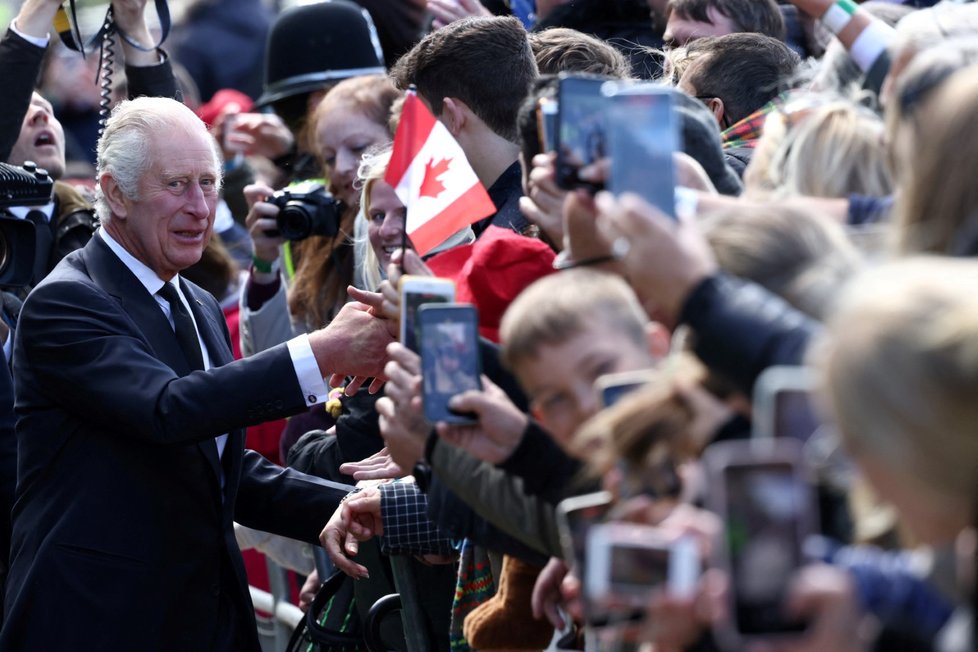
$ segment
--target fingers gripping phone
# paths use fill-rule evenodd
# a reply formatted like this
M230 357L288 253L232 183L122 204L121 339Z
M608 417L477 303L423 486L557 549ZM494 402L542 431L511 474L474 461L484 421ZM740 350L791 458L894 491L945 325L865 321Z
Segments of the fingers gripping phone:
M481 366L478 339L478 315L475 307L467 304L455 304L435 305L427 304L419 307L417 313L422 371L422 397L425 418L431 423L442 422L457 424L473 424L477 422L474 416L453 411L448 404L451 398L465 391L481 389Z
M779 638L800 634L806 627L805 621L790 616L784 608L787 590L795 573L805 562L803 551L805 539L816 532L816 511L812 477L802 462L802 445L794 439L717 442L707 448L703 457L708 476L708 502L712 510L721 516L725 524L724 542L718 549L718 565L727 571L730 581L730 620L718 627L717 633L730 649L738 649L751 640Z
M416 316L417 310L421 305L441 303L453 303L455 298L455 283L449 279L421 276L406 275L401 278L399 283L400 297L400 342L415 353L419 353L418 335L419 331Z

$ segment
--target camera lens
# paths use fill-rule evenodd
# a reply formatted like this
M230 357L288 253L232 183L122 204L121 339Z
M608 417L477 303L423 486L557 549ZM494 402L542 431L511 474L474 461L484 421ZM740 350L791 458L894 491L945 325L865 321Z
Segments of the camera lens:
M303 203L289 201L277 216L277 224L282 237L288 240L299 240L307 238L311 234L312 218L307 208Z

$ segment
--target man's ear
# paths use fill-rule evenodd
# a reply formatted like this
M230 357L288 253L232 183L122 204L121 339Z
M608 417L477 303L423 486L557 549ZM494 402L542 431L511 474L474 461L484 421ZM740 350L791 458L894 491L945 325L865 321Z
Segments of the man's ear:
M707 100L706 104L709 109L713 113L714 117L721 129L724 129L724 120L725 108L722 98L714 97Z
M104 173L99 180L99 184L104 198L108 206L113 217L125 219L128 214L128 208L130 201L113 177L108 173Z
M459 134L464 128L468 122L470 109L460 100L456 98L447 97L443 99L443 105L440 119L452 135L457 139Z

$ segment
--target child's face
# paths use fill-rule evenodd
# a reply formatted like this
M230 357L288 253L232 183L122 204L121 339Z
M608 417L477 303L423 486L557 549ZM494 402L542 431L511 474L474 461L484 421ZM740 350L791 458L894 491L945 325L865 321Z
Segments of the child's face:
M597 378L605 374L646 369L654 365L655 361L646 344L635 342L631 337L600 320L591 320L585 329L558 345L542 345L535 356L521 361L515 370L517 378L530 399L533 415L562 447L566 447L577 428L602 408L600 395L594 384Z

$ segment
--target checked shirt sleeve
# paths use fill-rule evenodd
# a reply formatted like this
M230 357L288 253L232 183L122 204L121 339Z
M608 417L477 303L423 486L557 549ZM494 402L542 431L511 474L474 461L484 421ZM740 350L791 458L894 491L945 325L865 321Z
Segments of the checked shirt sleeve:
M436 554L447 555L454 552L453 540L438 529L427 517L427 497L414 482L393 482L380 485L381 499L381 515L384 534L381 538L381 551L385 554Z

